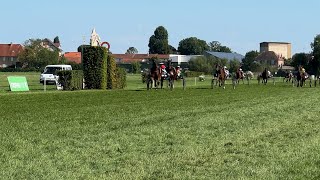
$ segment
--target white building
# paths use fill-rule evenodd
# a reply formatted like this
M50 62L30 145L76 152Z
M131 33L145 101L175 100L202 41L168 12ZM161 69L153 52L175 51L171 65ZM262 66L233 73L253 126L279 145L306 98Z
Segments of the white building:
M201 57L204 55L181 55L171 54L170 56L169 54L169 59L171 59L173 63L177 63L179 65L182 63L188 63L190 60L191 59L195 57Z

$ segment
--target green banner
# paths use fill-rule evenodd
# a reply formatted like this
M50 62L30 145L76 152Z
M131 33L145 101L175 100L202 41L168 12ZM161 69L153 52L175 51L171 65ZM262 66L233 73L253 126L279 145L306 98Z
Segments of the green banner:
M8 83L9 81L11 91L29 91L28 83L27 82L26 77L20 76L9 76L8 79Z

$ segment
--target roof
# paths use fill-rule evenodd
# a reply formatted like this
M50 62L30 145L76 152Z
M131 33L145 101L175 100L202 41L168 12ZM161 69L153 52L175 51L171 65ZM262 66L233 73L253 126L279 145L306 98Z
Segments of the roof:
M60 45L60 43L53 43L50 39L46 38L42 41L46 41L52 46L59 50L61 50Z
M119 59L120 61L120 62L124 63L128 63L136 61L142 61L148 59L154 58L155 57L159 59L169 59L169 55L167 54L112 54L112 55L115 59Z
M264 52L258 55L256 58L257 61L274 60L278 60L281 58L273 51L267 51L265 52Z
M284 42L262 42L259 44L290 44L292 43Z
M0 44L0 57L17 57L19 53L23 50L23 46L20 44L14 44L10 43L12 44Z
M79 64L81 63L81 52L66 52L64 55L64 56L68 61L73 62Z
M206 51L207 54L208 52L208 54L216 57L220 59L236 60L241 61L243 61L241 60L245 57L243 55L236 53L230 53L220 52Z

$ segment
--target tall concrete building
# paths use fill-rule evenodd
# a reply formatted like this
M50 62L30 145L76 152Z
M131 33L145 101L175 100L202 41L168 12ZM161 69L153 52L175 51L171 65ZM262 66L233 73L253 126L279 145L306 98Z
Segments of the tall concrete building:
M291 50L291 43L281 42L264 42L260 43L260 53L271 51L275 52L280 58L283 58L288 59L292 57Z

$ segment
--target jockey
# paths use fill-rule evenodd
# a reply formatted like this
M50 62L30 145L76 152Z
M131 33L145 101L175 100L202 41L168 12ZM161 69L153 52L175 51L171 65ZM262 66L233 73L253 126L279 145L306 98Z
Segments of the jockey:
M176 69L177 76L180 77L181 73L180 66L177 66Z
M165 67L164 63L159 63L161 70L162 74L161 75L162 77L166 77L167 76L166 65Z
M228 71L226 66L224 66L223 69L225 73L225 77L228 78L230 73L229 74L229 69Z

